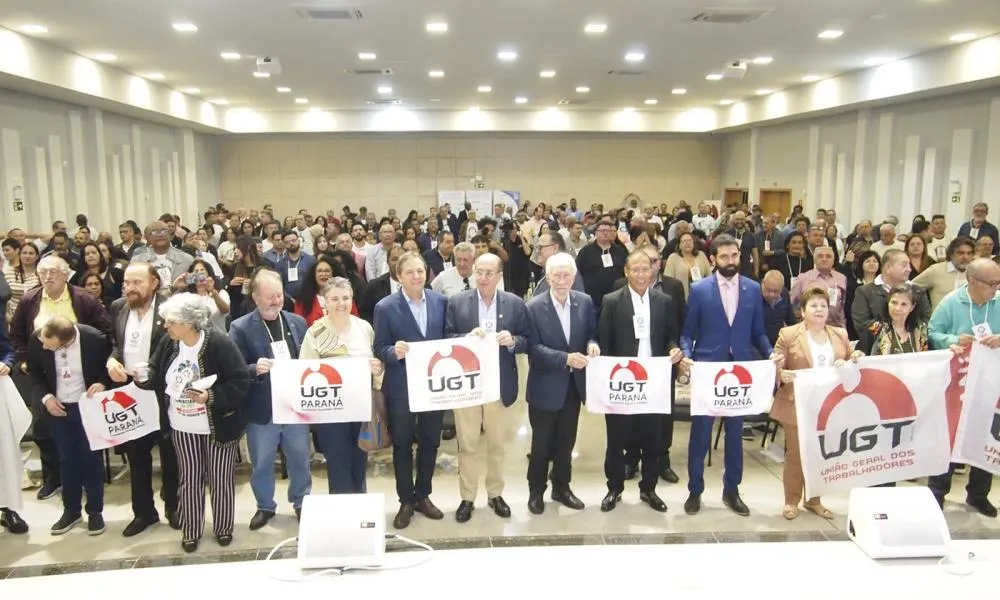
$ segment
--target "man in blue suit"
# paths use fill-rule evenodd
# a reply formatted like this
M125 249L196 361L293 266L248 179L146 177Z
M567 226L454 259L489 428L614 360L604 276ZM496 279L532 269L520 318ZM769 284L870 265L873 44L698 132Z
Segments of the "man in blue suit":
M575 446L580 409L586 395L585 370L588 356L597 356L601 352L595 340L596 328L596 315L590 295L571 289L577 270L574 258L565 252L549 257L545 267L546 279L550 288L549 292L535 296L526 304L529 320L529 356L531 367L528 372L526 396L532 433L531 450L527 475L529 487L528 509L534 514L544 513L543 496L551 462L552 499L574 510L582 510L584 505L570 488L572 451Z
M681 348L685 356L684 364L689 368L693 361L723 362L757 360L759 356L768 356L777 361L764 326L760 286L756 281L740 275L740 244L730 235L721 235L713 241L711 252L716 274L691 285L688 301L688 311L680 340ZM740 497L738 487L741 482L743 467L742 442L743 418L725 418L724 490L722 499L725 505L739 515L748 516L749 510ZM689 496L684 505L685 513L692 515L700 511L702 494L704 490L704 461L709 450L713 417L693 415L689 443Z
M471 517L478 488L478 450L481 434L486 433L486 486L489 506L500 518L510 518L510 508L502 496L504 485L503 473L504 447L507 429L507 417L504 410L515 402L518 392L518 374L515 353L526 353L528 344L528 317L523 301L515 295L497 289L503 273L503 263L497 255L488 253L477 258L474 265L476 289L456 293L448 299L446 315L445 334L449 337L472 335L494 338L501 347L499 360L501 393L501 401L455 410L455 421L458 440L459 481L461 501L456 513L456 520L461 523L467 522Z
M299 517L303 498L311 492L309 426L305 424L279 425L272 422L271 382L269 373L275 361L297 359L307 325L302 317L282 310L284 299L282 277L272 270L262 270L252 279L251 290L256 309L231 323L230 334L245 359L251 380L246 400L248 419L247 440L252 468L250 483L256 501L257 509L250 522L250 530L255 531L267 524L276 514L274 465L279 443L285 456L289 480L288 499Z
M374 353L386 366L382 388L389 415L389 428L393 443L393 465L400 508L393 521L395 529L404 529L409 525L414 513L418 512L433 520L443 519L443 513L431 502L432 480L441 435L443 411L410 412L405 358L411 342L443 339L447 299L442 294L424 288L428 269L421 255L406 251L395 265L401 289L379 301L374 311ZM414 435L417 439L417 476L413 478L413 445Z

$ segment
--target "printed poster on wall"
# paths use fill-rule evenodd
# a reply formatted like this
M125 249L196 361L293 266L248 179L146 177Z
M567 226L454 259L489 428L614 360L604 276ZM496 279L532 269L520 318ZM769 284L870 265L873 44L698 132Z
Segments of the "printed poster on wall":
M768 360L738 362L694 362L690 375L691 415L719 417L733 417L755 415L768 412L772 404L776 372L775 364Z
M673 375L673 366L668 357L651 357L647 358L598 356L589 358L586 371L587 411L597 414L670 414L672 397L671 382Z
M405 360L408 385L409 407L412 412L422 412L478 406L500 400L499 360L499 346L494 339L488 339L475 336L410 343Z
M356 422L366 422L371 419L372 407L372 378L368 357L344 357L322 360L277 360L271 370L272 421L276 424L310 424Z

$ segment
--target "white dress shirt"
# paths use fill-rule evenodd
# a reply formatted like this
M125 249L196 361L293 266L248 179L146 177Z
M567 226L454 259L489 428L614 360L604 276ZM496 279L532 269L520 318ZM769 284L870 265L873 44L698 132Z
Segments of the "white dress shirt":
M129 308L124 335L123 359L125 370L133 370L137 364L149 361L151 348L152 328L155 316L152 301L143 318L139 318L138 311Z
M82 394L86 392L86 386L83 371L79 329L75 328L75 338L70 344L54 352L56 375L56 396L61 403L65 404L78 402Z
M652 356L651 341L651 328L649 298L648 287L641 296L630 286L628 286L633 306L633 316L642 320L646 325L646 330L647 334L645 339L638 339L637 357L643 358Z
M572 310L571 300L568 295L565 304L561 304L556 299L554 295L550 292L550 299L555 309L556 314L559 319L567 344L569 345L571 333L570 327L571 323L571 308Z

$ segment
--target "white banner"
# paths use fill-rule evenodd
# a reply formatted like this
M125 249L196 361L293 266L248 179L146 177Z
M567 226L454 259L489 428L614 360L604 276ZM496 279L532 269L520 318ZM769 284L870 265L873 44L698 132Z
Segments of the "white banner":
M272 401L272 421L276 424L306 424L356 422L365 422L371 420L372 380L368 357L344 357L324 360L276 360L270 372Z
M0 506L19 512L23 507L23 496L21 488L24 471L20 443L32 422L32 415L14 384L10 376L0 376Z
M849 365L840 369L828 368L796 371L794 390L802 469L805 477L806 497L820 496L832 492L940 474L947 471L950 457L949 437L945 395L951 381L951 351L937 351L912 354L861 358L857 365Z
M953 448L952 461L977 467L994 474L1000 474L1000 350L990 349L976 342L972 348L967 382Z
M597 414L671 414L671 381L673 374L673 366L668 357L655 357L647 358L598 356L588 359L586 374L586 407L589 412Z
M730 417L755 415L768 412L772 405L776 372L774 363L768 360L739 362L694 362L690 373L691 416Z
M142 390L132 384L107 391L88 397L85 392L78 401L81 419L91 450L95 451L117 446L123 443L141 438L160 430L160 411L155 392Z
M476 335L455 338L411 343L405 359L408 384L409 407L412 412L421 412L462 408L481 405L500 400L499 359L499 346L494 339L481 338Z

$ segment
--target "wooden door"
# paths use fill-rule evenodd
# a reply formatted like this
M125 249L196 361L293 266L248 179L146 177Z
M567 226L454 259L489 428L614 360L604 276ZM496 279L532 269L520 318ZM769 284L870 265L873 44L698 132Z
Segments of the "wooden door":
M780 219L784 219L791 213L792 207L791 190L787 189L769 189L760 191L759 202L763 215L778 214Z
M747 190L744 188L726 188L724 191L724 200L723 205L725 208L734 204L739 205L747 202Z

